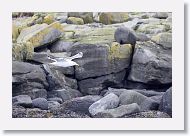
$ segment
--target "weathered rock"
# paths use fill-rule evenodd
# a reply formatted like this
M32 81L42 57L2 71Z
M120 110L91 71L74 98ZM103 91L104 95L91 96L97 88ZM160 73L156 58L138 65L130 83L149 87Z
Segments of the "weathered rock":
M55 101L48 101L48 109L51 110L55 109L59 107L60 107L60 103L59 103Z
M83 25L84 23L83 19L81 18L74 17L70 17L66 19L68 20L66 21L69 25L70 24Z
M82 18L83 19L85 24L90 23L94 22L93 21L93 13L91 12L69 12L68 15L68 17L75 17Z
M65 102L61 105L61 111L69 110L71 111L78 112L82 113L89 114L88 108L95 102L102 98L101 96L95 95L86 95L88 96L74 98Z
M41 98L45 98L46 100L47 96L47 91L44 89L39 89L35 88L33 89L29 92L27 92L27 96L28 95L32 98L30 99Z
M157 111L145 111L147 112L142 112L136 113L129 115L124 116L124 118L169 118L171 117L167 114L163 112Z
M171 50L165 50L161 47L158 45L151 42L138 42L135 47L130 74L129 73L128 79L132 81L141 82L141 83L158 85L161 84L170 84L172 81L172 61Z
M109 87L108 90L104 95L105 96L111 93L113 93L119 97L125 90L126 92L126 89L121 89L113 88Z
M154 100L155 101L160 104L162 99L162 96L164 95L158 95L154 96L148 97Z
M50 51L54 53L59 52L65 52L69 51L69 50L72 46L73 42L65 42L61 40L59 41L58 41L55 43L51 45L50 50Z
M13 105L19 105L25 107L32 107L32 101L30 96L26 95L20 95L13 97L12 100Z
M140 93L148 97L160 95L163 95L165 93L163 92L157 92L157 91L142 89L144 90L134 90L137 91L139 93Z
M26 117L26 109L24 107L16 105L13 105L12 108L12 118L21 118Z
M79 67L76 67L75 71L75 75L78 80L80 80L92 77L98 77L103 75L107 75L112 73L116 73L121 71L129 67L131 56L132 50L132 46L129 44L127 44L121 45L115 42L110 45L110 46L103 44L95 44L97 45L91 44L78 44L74 45L71 49L72 54L75 54L79 52L83 52L83 58L76 60L75 60L79 65Z
M129 18L128 13L122 12L116 12L118 13L110 12L103 12L101 13L100 13L99 17L99 21L102 23L107 25L108 24L120 23L128 21Z
M126 71L125 70L118 73L108 75L95 78L83 79L85 80L78 81L79 89L82 93L87 94L93 94L95 95L100 94L100 93L103 89L108 87L110 86L114 87L115 86L120 86L122 83L125 77Z
M13 85L12 91L13 95L14 96L18 95L25 94L31 95L31 97L34 97L30 94L33 94L34 89L47 89L49 85L48 84L46 78L46 76L44 72L40 67L41 66L31 64L29 63L14 61L12 63L12 73L13 79L14 79L12 83Z
M155 13L151 16L157 18L162 19L166 19L168 17L168 13L166 12L157 12Z
M100 112L104 111L104 110L116 108L119 104L119 100L118 96L112 93L108 94L108 95L104 97L92 104L89 108L89 113L93 116Z
M46 72L47 76L47 80L49 84L49 86L48 90L55 90L67 87L71 88L76 89L78 88L77 84L77 80L75 79L70 78L65 76L62 72L63 71L58 71L60 70L55 67L49 66L51 65L45 65L44 63L43 67Z
M122 105L114 109L105 110L96 114L95 117L102 118L119 118L124 116L127 115L135 113L140 112L140 106L139 108L138 104L134 103L132 104L126 105Z
M120 27L118 28L117 28L115 32L114 37L116 41L117 42L121 44L128 44L135 45L136 43L136 37L133 31L126 27Z
M146 42L144 41L149 41L150 39L146 34L142 33L136 33L135 36L136 36L136 40L139 41Z
M33 100L32 99L32 103L33 107L42 109L43 110L48 110L48 101L44 98L37 98Z
M18 38L17 39L17 43L23 43L30 42L34 48L37 47L39 47L43 45L51 43L57 40L61 35L63 31L63 29L60 23L56 22L53 23L49 25L45 24L37 24L27 28L23 29L20 34Z
M165 112L171 116L172 118L172 88L173 87L169 88L163 96L160 104L159 109L160 111Z
M158 110L159 104L158 102L153 100L153 99L148 98L144 100L139 106L140 106L140 110L143 111L156 110Z
M163 46L163 47L167 49L171 49L172 47L172 34L170 33L165 33L167 32L163 33L160 33L152 37L151 40L156 43Z
M52 14L48 14L48 15L44 17L43 23L45 23L49 25L50 24L54 22L55 20L54 16Z
M53 101L57 102L61 104L63 103L62 99L58 97L55 97L51 98L46 99L49 101Z
M83 95L77 90L69 88L65 89L56 90L48 92L48 97L51 98L57 97L61 98L63 102L64 102L73 98L80 97Z

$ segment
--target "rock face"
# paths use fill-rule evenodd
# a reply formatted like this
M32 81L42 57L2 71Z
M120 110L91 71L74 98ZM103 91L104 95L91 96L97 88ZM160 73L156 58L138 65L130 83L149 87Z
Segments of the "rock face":
M23 62L13 61L12 64L12 75L13 81L12 79L13 88L12 90L13 96L24 94L29 95L33 98L35 98L36 92L35 94L35 89L44 89L48 88L48 84L46 80L46 76L44 72L40 67L41 66L35 65L31 65L33 64ZM43 92L45 93L45 89Z
M159 109L160 111L165 112L171 116L172 118L172 88L169 88L163 96L160 104Z
M88 114L89 114L88 108L89 110L89 108L92 104L100 99L101 99L101 97L97 95L87 95L87 96L75 98L72 99L63 103L61 106L61 111L67 110L77 112Z
M170 84L172 81L172 67L171 50L165 50L160 46L151 42L140 42L142 43L137 43L135 49L132 62L131 70L128 78L129 80L143 83L148 84Z
M85 94L90 94L95 95L100 94L101 91L105 88L109 86L119 86L121 84L125 77L126 72L125 70L123 71L115 74L111 74L109 75L103 76L96 78L90 78L82 80L78 82L79 88L80 91Z
M79 67L76 67L75 72L76 77L79 81L80 80L91 77L96 77L113 73L116 73L121 71L128 67L131 57L132 50L132 46L129 44L122 45L122 46L117 43L114 43L110 46L106 45L82 44L74 45L71 49L72 54L75 54L79 52L83 52L83 58L79 60L76 60L76 61L79 65Z
M98 112L95 116L95 117L102 118L119 118L124 116L125 115L133 114L134 113L138 113L140 110L140 106L139 108L138 104L134 103L132 104L126 105L122 105L114 109L105 110L101 112Z
M136 38L134 34L134 32L133 32L129 29L126 27L119 27L121 28L117 28L115 32L114 37L117 42L121 44L128 44L135 45L136 43Z
M92 104L89 108L89 113L93 116L100 112L101 112L108 109L112 109L117 107L119 103L119 98L117 97L118 96L112 93L109 94L101 99Z
M34 107L39 108L43 110L48 110L48 101L44 98L37 98L33 100L32 99L32 103Z
M14 105L19 105L25 107L32 107L32 101L30 96L26 95L19 95L14 97L13 96L12 101Z

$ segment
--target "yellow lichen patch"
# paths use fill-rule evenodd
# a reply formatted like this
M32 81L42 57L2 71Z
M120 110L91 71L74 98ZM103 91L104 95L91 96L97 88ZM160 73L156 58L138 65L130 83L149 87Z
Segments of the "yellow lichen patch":
M21 44L16 43L14 45L13 43L12 54L13 59L21 61L31 59L34 51L34 49L31 43L29 42Z
M115 42L113 42L110 47L109 54L109 58L110 60L114 59L118 59L129 58L131 56L132 50L132 45L130 44L126 44L120 45L119 43Z
M73 17L69 17L67 20L67 23L71 24L82 25L84 24L84 22L82 18Z
M15 41L19 35L19 28L14 25L13 23L12 26L12 40Z
M48 15L44 17L43 23L50 24L54 22L55 20L53 15L49 14Z

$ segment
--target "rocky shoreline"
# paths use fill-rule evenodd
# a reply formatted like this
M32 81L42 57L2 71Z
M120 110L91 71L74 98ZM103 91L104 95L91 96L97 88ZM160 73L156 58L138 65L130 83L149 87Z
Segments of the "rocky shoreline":
M69 12L71 13L13 13L12 38L12 111L12 117L15 118L172 118L172 17L171 13L162 12L156 13L137 12L121 13ZM52 60L48 59L48 56L66 58L74 55L80 52L83 52L83 58L73 60L80 66L62 67L51 65Z

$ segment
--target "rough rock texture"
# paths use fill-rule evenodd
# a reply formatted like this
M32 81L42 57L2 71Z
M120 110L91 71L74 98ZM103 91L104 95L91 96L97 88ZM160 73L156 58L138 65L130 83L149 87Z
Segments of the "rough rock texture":
M70 24L83 25L84 23L83 19L81 18L74 17L70 17L66 19L68 20L66 21L69 25Z
M65 89L63 89L51 91L48 92L48 97L51 98L55 98L56 97L61 98L63 102L64 102L73 98L80 97L82 97L82 94L77 90L69 88Z
M95 117L100 118L120 118L126 115L132 114L135 113L140 112L140 106L139 108L138 104L134 103L132 104L126 105L122 105L114 109L105 110L96 114Z
M112 43L112 45L111 46L107 45L100 45L84 44L80 44L74 45L71 49L72 54L75 54L79 52L83 52L83 58L75 61L79 64L79 67L76 67L75 72L75 74L76 78L80 80L91 77L96 77L113 73L116 73L128 67L130 62L132 50L132 46L130 44L120 45L117 43Z
M35 97L33 93L34 93L34 89L41 89L48 88L48 84L46 80L46 76L44 72L40 67L41 66L31 64L29 63L14 61L12 63L12 82L13 88L12 90L13 96L24 94L29 95L33 98Z
M44 98L37 98L33 100L32 101L33 107L42 109L43 110L48 110L48 101Z
M93 21L93 13L91 12L69 12L68 15L68 17L75 17L82 18L85 24L90 23L94 22Z
M100 112L104 111L104 110L116 108L119 104L119 100L118 96L112 93L108 94L108 95L104 97L92 104L89 108L89 113L93 116Z
M171 116L172 118L172 88L169 88L163 96L160 104L159 109L160 111L165 112Z
M51 45L50 50L50 51L54 53L55 51L55 53L58 52L64 52L69 51L69 50L72 46L73 42L66 42L61 40L59 41L58 41L55 43Z
M58 97L53 97L55 98L50 98L46 99L49 101L53 101L57 102L61 104L63 103L62 99Z
M154 12L152 16L156 18L162 19L166 19L168 17L168 13L164 12L156 12L155 14Z
M26 95L20 95L13 97L12 100L13 105L19 105L25 107L32 107L32 101L30 96Z
M78 82L79 90L84 94L90 94L95 95L100 94L100 93L103 89L108 87L109 86L121 86L123 81L125 77L126 72L125 70L123 71L118 73L106 75L107 76L103 76L95 78L90 78L79 81Z
M89 114L88 108L95 102L102 98L101 96L95 95L86 95L88 96L74 98L65 102L61 105L61 111L69 110L70 111L78 112L82 113Z
M60 107L60 103L56 101L48 101L48 108L49 110L53 110L59 107Z
M151 42L142 42L136 44L132 62L131 70L128 78L129 80L143 83L150 84L170 84L172 81L172 61L171 50L166 50L164 49L160 46Z
M128 44L135 45L136 43L136 37L133 31L126 27L119 27L121 28L117 28L115 32L114 37L117 42L121 44Z

